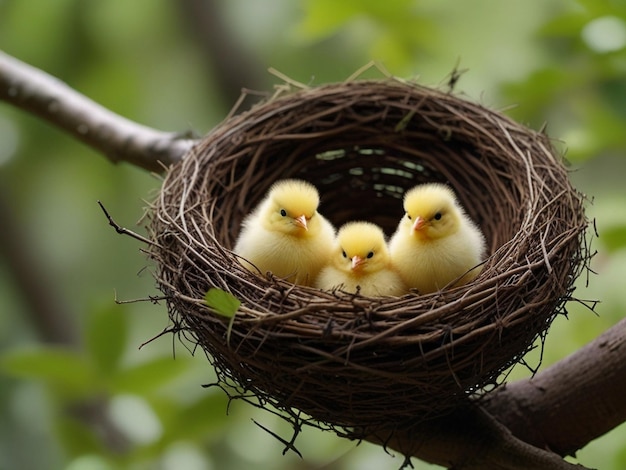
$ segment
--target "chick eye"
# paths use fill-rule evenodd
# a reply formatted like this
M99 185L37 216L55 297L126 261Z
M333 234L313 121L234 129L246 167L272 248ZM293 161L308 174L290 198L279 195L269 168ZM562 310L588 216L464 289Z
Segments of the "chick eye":
M342 250L342 256L345 258L347 258L347 254L346 254L345 250Z
M442 218L442 214L439 212L438 212L434 215L434 219L436 220L440 220Z
M373 257L374 256L374 252L372 251L370 251L367 255L367 257L368 259Z
M407 213L406 215L409 220L411 220L412 219L410 215Z
M287 211L285 209L281 209L280 212L281 216L283 216L283 217L287 216Z

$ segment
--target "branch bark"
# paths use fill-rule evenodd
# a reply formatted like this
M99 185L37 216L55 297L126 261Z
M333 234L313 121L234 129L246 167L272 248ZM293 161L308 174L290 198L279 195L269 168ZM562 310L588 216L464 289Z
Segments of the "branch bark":
M484 404L484 408L491 413L517 437L535 446L551 450L561 455L572 455L591 441L603 435L626 420L626 342L626 319L623 320L571 355L541 372L531 379L512 383L490 395Z
M395 430L386 434L379 434L367 439L372 442L392 448L406 455L413 456L425 461L456 470L581 470L585 467L567 462L555 453L535 447L517 438L504 426L488 413L475 404L469 403L456 409L448 415L422 423L407 431Z
M195 142L177 133L163 132L138 124L110 111L74 90L61 81L43 72L0 51L0 99L8 102L19 108L36 115L70 134L104 155L113 162L125 161L142 168L152 171L162 172L165 167L181 159Z
M381 435L371 436L368 440L429 462L456 469L470 470L487 469L517 470L531 468L539 470L585 468L562 461L563 456L572 455L591 441L605 434L626 420L626 319L624 319L571 355L539 373L534 378L511 383L493 392L477 403L459 407L449 415L427 422L406 431L395 430Z

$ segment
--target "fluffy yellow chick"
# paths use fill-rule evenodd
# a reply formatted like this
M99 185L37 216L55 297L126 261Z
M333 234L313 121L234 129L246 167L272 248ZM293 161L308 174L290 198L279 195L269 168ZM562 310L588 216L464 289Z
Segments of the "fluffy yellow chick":
M356 292L358 288L360 294L368 296L400 296L408 291L400 277L391 267L391 262L383 232L381 228L374 224L366 222L351 222L342 226L337 234L334 249L328 265L322 269L315 284L318 288L331 290L335 287L347 292Z
M476 266L483 260L485 249L484 237L478 228L469 218L459 204L452 190L443 184L433 183L416 186L409 190L404 196L404 207L405 213L389 243L390 256L395 267L409 288L416 288L420 294L424 294L438 291L461 276L455 285L461 285L475 278L480 272L481 268Z
M318 213L319 197L317 189L310 183L299 180L288 179L276 182L270 189L264 200L244 219L239 236L233 251L242 257L241 263L253 272L257 269L264 274L269 271L279 277L300 285L311 285L326 262L332 249L335 231L331 223Z

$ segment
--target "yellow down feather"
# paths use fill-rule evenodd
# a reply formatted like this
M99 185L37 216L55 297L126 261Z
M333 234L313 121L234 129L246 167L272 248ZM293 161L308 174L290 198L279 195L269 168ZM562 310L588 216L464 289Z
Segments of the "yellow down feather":
M348 292L358 292L363 295L370 296L398 296L406 293L407 289L398 274L393 271L386 243L382 229L374 224L366 222L350 222L341 227L337 235L333 251L328 265L322 269L315 285L320 288L329 290L335 288Z
M244 220L233 251L241 257L242 264L252 271L259 271L262 275L271 272L276 276L301 285L311 285L330 255L334 238L334 227L317 211L320 201L318 191L312 184L301 180L290 179L276 182L270 189L265 198Z
M392 261L405 283L411 288L416 288L420 294L431 293L442 289L454 281L454 285L461 285L475 278L480 272L480 264L485 255L485 240L481 232L460 206L453 191L443 184L432 183L416 186L405 193L404 206L405 213L389 243L389 248Z

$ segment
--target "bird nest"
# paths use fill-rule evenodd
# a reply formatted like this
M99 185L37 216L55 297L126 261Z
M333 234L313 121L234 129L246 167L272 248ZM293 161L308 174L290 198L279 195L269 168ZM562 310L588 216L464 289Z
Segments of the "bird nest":
M167 172L160 194L151 207L149 229L159 286L167 299L169 314L177 328L205 350L222 386L233 396L254 397L259 406L269 406L283 416L359 437L379 429L399 428L446 412L471 396L478 395L502 381L502 372L521 359L543 335L571 297L574 281L586 265L584 198L570 184L567 171L547 137L482 106L444 92L391 79L359 80L284 93L225 120ZM416 184L435 181L449 184L486 237L488 254L481 273L473 282L432 294L377 298L295 285L275 277L247 271L231 251L244 218L262 199L273 182L286 178L300 178L315 184L321 195L320 212L337 226L356 218L379 224L390 236L403 214L402 194ZM210 287L230 292L242 303L231 321L218 313L203 300Z

